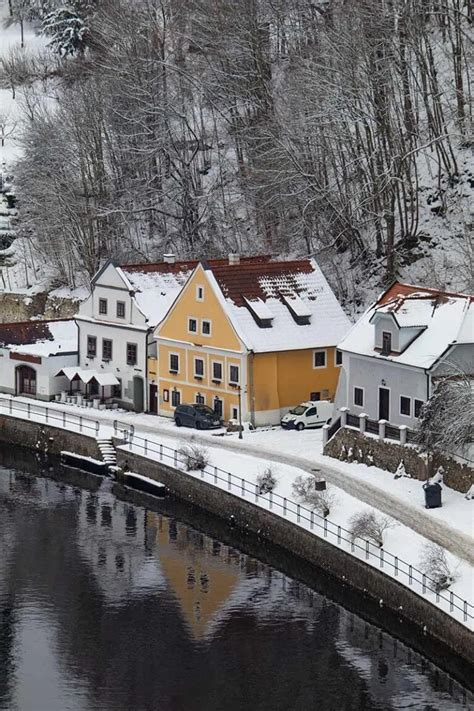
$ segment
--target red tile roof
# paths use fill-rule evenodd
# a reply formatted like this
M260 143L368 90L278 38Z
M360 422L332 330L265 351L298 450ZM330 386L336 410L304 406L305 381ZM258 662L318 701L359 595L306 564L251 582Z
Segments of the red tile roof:
M474 296L460 293L444 291L442 290L395 282L382 296L378 301L378 305L383 305L398 297L406 297L415 294L420 295L420 299L424 297L429 298L438 297L443 298L456 297L460 298L464 297L474 301Z
M56 322L73 321L73 319L58 319L54 320L46 320L6 323L0 323L0 346L11 345L20 345L33 344L39 341L50 340L54 340L49 328L49 323Z
M185 271L192 271L201 261L213 267L224 266L229 264L228 258L218 258L206 260L194 260L176 261L175 263L163 262L152 263L130 264L120 265L123 270L127 272L131 272L150 273L154 272L167 273L179 273ZM271 255L260 255L248 257L240 257L240 265L251 265L255 263L266 263L271 259ZM232 265L233 268L239 265Z
M229 265L227 261L223 263L217 263L209 262L208 266L215 277L225 297L230 299L238 306L246 306L244 297L251 300L258 299L267 300L270 290L274 292L272 296L279 298L281 294L291 296L300 292L301 286L296 278L297 274L311 274L314 270L310 260L277 261L265 261L261 260L237 265ZM263 284L267 287L264 291Z

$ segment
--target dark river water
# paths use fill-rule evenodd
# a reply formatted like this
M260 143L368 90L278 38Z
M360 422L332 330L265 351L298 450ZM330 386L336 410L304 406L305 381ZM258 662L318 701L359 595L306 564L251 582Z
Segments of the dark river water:
M167 499L165 514L159 501L146 507L114 496L111 482L70 470L41 471L37 463L4 451L0 460L0 540L0 710L5 711L264 711L422 709L426 711L471 708L472 696L444 672L399 641L332 601L323 591L316 592L269 566L183 521Z

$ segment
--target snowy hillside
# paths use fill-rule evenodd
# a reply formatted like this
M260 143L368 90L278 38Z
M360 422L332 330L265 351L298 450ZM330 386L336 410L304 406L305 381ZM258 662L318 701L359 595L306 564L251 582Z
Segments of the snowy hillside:
M251 13L242 13L241 2L217 2L215 12L198 2L176 16L172 3L162 2L162 16L126 0L102 6L98 0L71 4L87 14L74 19L86 46L58 56L46 45L53 40L58 48L71 27L57 39L38 34L41 21L24 25L24 49L20 48L20 24L8 23L10 2L0 0L0 116L5 133L0 150L3 190L0 196L0 290L27 294L60 288L62 294L83 289L92 273L109 255L123 262L154 261L170 250L182 258L265 252L282 257L315 255L350 315L358 314L392 278L464 292L473 288L474 246L474 146L469 68L474 58L471 11L457 0L448 0L439 13L436 4L395 1L375 14L372 0L357 2L290 0L279 11L267 0L255 2Z

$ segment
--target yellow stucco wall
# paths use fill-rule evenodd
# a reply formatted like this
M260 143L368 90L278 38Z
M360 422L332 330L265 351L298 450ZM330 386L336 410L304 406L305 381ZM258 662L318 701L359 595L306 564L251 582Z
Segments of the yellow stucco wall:
M265 411L291 407L299 403L310 399L311 392L319 392L321 399L334 399L341 366L335 366L335 347L329 347L325 349L316 349L326 351L326 368L313 368L313 349L257 354L253 357L254 407L256 411Z
M155 357L148 357L148 377L150 381L154 381L156 382L158 372L157 363L157 358Z
M159 409L161 414L172 415L174 410L171 393L174 388L180 392L182 403L194 403L198 393L205 398L205 403L213 408L216 395L223 401L223 416L226 421L234 416L233 408L238 407L238 391L229 385L229 369L231 364L240 366L240 380L243 375L243 364L242 345L209 282L205 271L200 265L181 293L179 298L162 323L156 328L155 335L158 341ZM213 382L212 367L214 361L222 363L222 379L220 383ZM204 374L201 380L195 377L194 358L204 359ZM175 374L170 372L170 354L179 355L179 372ZM202 320L211 321L211 332L209 336L202 334ZM198 321L197 333L189 333L188 324L190 317ZM198 298L198 287L203 289L202 299ZM164 401L164 391L168 391L169 401ZM172 344L166 339L173 339Z

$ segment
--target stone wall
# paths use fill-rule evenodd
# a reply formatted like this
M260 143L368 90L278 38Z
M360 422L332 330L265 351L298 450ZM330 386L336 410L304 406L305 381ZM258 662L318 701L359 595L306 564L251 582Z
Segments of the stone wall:
M79 300L59 297L51 297L46 293L40 293L29 296L24 294L8 293L0 293L0 323L27 321L33 318L54 319L69 318L73 316L77 313L80 302Z
M0 415L0 446L12 446L19 445L26 447L43 455L49 454L59 456L62 451L69 451L81 455L101 459L100 453L95 438L41 424L4 415Z
M352 428L342 428L332 437L325 447L324 454L343 461L358 462L377 467L395 473L402 459L406 472L412 477L422 481L427 479L441 467L443 471L443 481L447 486L463 493L467 492L474 483L474 473L471 468L452 459L440 455L436 455L428 461L428 457L420 452L413 446L403 446L397 443L385 440L381 441L374 437L365 435Z
M117 449L119 467L130 469L166 485L175 495L220 517L229 520L238 528L256 532L263 540L267 539L336 577L341 581L370 597L373 601L414 624L426 634L441 642L470 662L474 662L473 633L425 600L394 580L335 546L275 514L201 480L162 464L125 450Z

